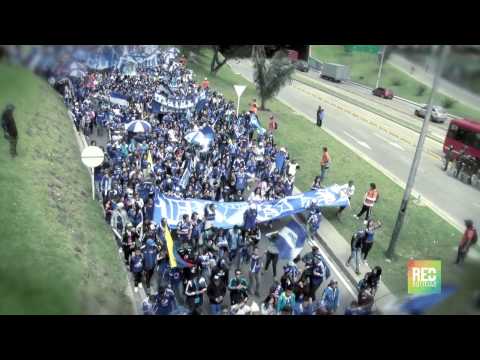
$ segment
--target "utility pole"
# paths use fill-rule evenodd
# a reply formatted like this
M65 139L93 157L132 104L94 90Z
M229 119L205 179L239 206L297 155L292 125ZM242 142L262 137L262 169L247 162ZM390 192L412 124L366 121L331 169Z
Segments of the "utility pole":
M383 50L381 56L380 65L375 88L378 88L379 86L381 75L383 65L384 57L387 45L384 45Z
M408 203L414 184L416 175L420 162L424 144L429 126L433 100L438 84L449 50L449 45L442 45L440 53L440 58L436 65L435 73L433 81L432 90L429 97L428 105L426 115L424 118L423 123L416 150L406 186L400 209L397 218L389 246L386 253L387 261L391 261L394 255L396 243L397 243L404 220L406 213Z

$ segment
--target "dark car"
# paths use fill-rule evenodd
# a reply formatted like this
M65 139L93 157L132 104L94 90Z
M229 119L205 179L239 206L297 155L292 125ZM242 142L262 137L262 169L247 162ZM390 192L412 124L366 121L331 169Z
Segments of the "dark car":
M377 88L372 91L372 93L373 95L387 99L393 99L394 95L392 90L380 87Z
M296 62L296 69L302 72L308 72L309 70L309 66L308 62L301 60L300 60Z

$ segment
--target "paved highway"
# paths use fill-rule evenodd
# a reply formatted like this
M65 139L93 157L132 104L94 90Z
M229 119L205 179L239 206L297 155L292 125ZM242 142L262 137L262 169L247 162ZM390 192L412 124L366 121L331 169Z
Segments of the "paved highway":
M367 158L372 159L402 181L406 182L419 134L378 115L372 113L339 98L298 82L294 81L292 85L285 86L280 92L277 97L297 111L306 115L312 122L315 117L319 103L326 109L325 127L353 147ZM452 218L460 228L465 218L473 218L476 222L480 217L480 194L477 190L446 175L441 169L441 144L435 141L427 139L414 190ZM233 71L241 74L251 81L253 70L251 62L247 60L229 62Z

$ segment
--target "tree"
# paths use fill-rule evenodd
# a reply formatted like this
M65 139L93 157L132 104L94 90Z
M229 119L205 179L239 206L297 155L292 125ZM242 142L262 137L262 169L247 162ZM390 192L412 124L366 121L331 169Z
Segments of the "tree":
M281 88L290 80L295 68L290 59L288 59L283 51L277 51L268 65L266 61L265 45L254 45L252 52L255 70L254 75L254 81L261 100L260 110L264 111L266 110L265 106L267 101L277 95Z
M213 49L214 53L211 64L211 73L216 74L219 70L227 61L231 59L242 58L248 58L251 56L252 46L250 45L213 45ZM220 55L223 57L223 61L220 60Z

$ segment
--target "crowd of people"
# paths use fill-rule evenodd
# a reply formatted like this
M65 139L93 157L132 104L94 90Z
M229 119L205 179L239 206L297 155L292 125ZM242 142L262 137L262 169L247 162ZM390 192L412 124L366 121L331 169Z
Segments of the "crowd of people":
M147 297L143 303L144 314L170 314L182 311L192 314L315 314L332 314L337 311L340 296L336 281L329 278L327 267L317 248L302 258L298 257L284 266L282 277L277 277L278 250L275 245L276 235L270 236L266 252L262 255L259 245L263 231L273 224L257 224L257 204L265 200L281 199L292 194L298 165L285 148L275 142L274 134L279 125L276 119L271 117L267 131L260 131L256 121L257 106L254 98L248 111L236 115L234 103L209 87L208 79L195 83L192 72L185 67L185 60L164 52L158 67L137 68L135 76L126 76L117 70L89 73L64 90L65 100L78 131L83 131L87 137L96 129L107 137L104 149L107 160L95 171L98 190L102 197L106 221L111 225L126 264L133 275L135 292L145 284ZM174 229L169 228L165 218L158 225L154 220L154 191L179 199L201 199L222 202L249 201L249 209L244 213L244 225L226 229L214 228L215 205L207 205L202 213L184 214ZM173 108L155 112L155 93L178 102L187 99L198 105L201 98L203 106L177 111ZM213 129L214 137L207 149L186 140L184 135L207 128ZM350 313L368 313L374 300L364 295L373 288L368 284L359 300L349 308ZM322 217L320 208L314 201L309 209L307 225L311 235L318 230ZM171 267L166 239L172 231L176 252L186 266ZM324 148L321 176L315 179L312 189L321 188L330 164L328 149ZM126 131L125 124L138 119L146 119L152 128L138 133ZM271 263L274 281L268 292L261 294L260 284ZM127 100L127 106L110 101L109 96L114 92ZM260 305L251 301L253 295L265 299ZM327 285L319 297L321 283ZM208 298L209 307L203 306Z

